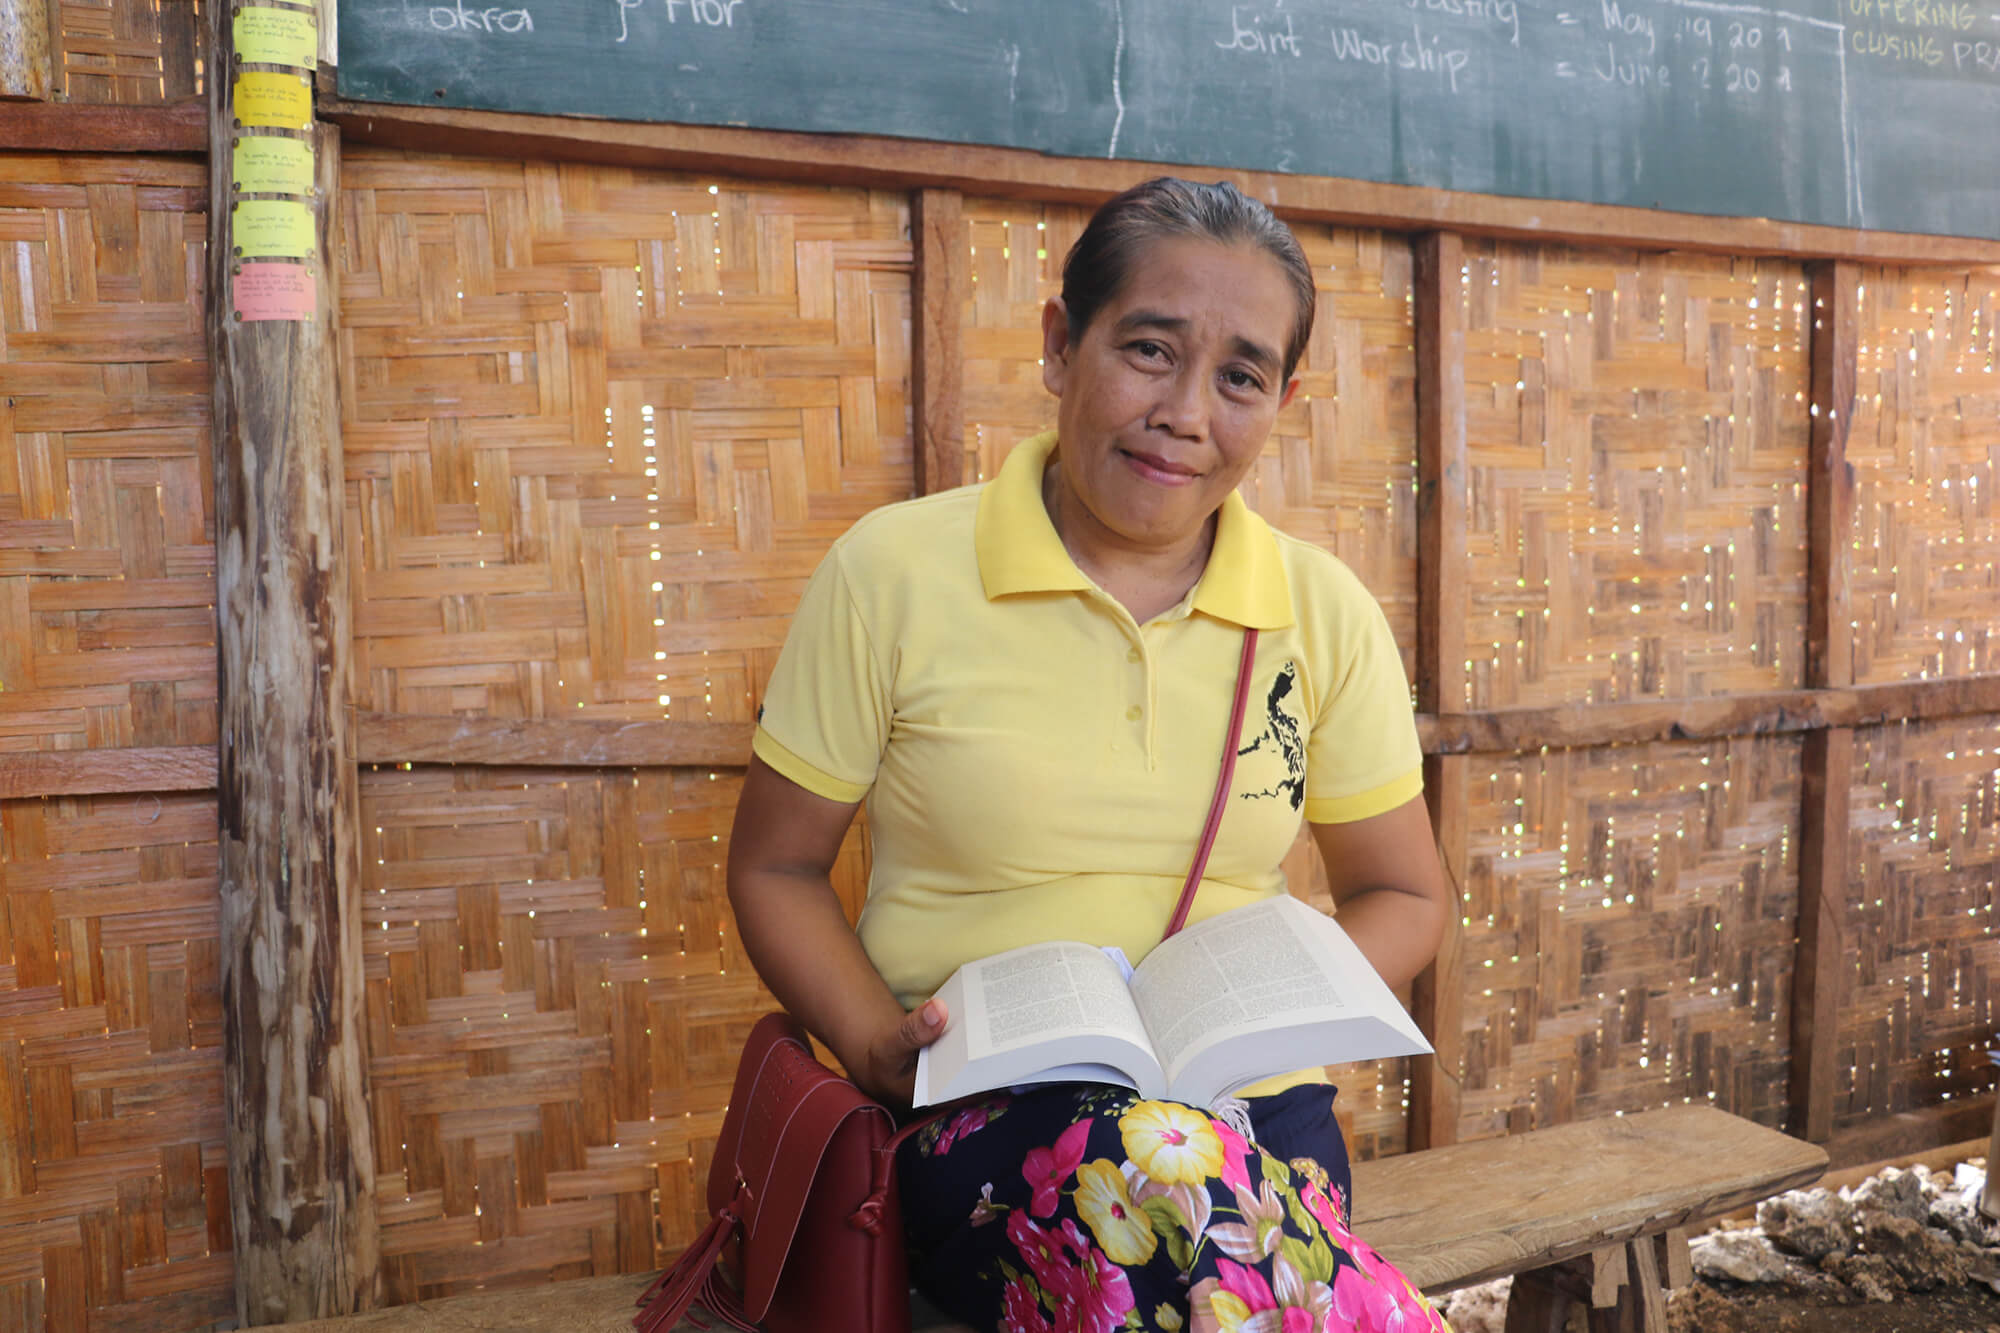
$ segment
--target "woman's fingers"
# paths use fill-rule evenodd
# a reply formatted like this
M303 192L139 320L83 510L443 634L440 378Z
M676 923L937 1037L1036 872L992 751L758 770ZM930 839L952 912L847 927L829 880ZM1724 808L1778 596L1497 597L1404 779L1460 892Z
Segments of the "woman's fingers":
M870 1090L907 1105L912 1098L918 1053L937 1039L945 1029L948 1013L942 1001L932 998L908 1013L875 1044L871 1056L873 1066Z

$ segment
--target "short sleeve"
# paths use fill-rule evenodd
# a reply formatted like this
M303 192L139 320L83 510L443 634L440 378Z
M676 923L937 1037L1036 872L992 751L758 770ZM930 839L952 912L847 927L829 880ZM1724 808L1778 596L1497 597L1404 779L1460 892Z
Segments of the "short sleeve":
M1384 614L1357 581L1339 622L1351 627L1314 720L1309 742L1305 818L1312 823L1343 823L1368 818L1403 805L1422 791L1422 759L1410 694L1399 651Z
M858 803L872 787L889 731L891 704L887 680L844 572L838 546L825 557L809 581L768 684L753 741L753 752L771 768L813 793L843 803Z

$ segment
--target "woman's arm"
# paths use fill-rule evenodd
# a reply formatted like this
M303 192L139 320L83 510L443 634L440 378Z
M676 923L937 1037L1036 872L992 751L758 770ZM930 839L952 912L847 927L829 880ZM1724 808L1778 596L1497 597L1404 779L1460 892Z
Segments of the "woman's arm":
M873 965L844 915L829 874L859 804L840 803L807 791L753 756L734 818L727 868L728 895L746 948L759 974L785 1009L825 1043L856 1083L878 1098L908 1105L913 1089L917 1052L943 1031L943 1005L934 999L907 1015Z
M1400 987L1414 978L1435 956L1457 899L1439 860L1425 802L1420 795L1388 812L1351 822L1311 825L1314 840L1325 863L1340 925L1391 987Z

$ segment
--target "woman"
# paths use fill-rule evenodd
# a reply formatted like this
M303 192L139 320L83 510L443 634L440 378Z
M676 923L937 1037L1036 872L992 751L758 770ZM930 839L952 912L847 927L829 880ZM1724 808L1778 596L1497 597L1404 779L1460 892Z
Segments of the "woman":
M1059 400L1057 430L1019 445L991 483L879 509L843 536L811 579L769 687L732 836L728 888L747 949L777 998L823 1040L859 1084L891 1104L909 1104L917 1055L949 1019L931 993L964 961L1050 938L1119 946L1136 962L1159 940L1179 892L1214 784L1243 632L1261 634L1233 789L1191 920L1286 891L1280 864L1305 818L1325 859L1343 927L1391 986L1410 980L1435 953L1451 903L1420 794L1420 757L1399 657L1377 605L1333 556L1271 531L1234 493L1296 387L1315 300L1311 269L1287 227L1232 187L1162 179L1135 188L1100 209L1065 262L1062 294L1043 310L1044 384ZM979 1329L1422 1329L1441 1325L1420 1295L1346 1230L1347 1157L1319 1069L1242 1089L1250 1137L1219 1116L1098 1084L1067 1084L992 1097L913 1137L898 1161L915 1282L939 1308ZM868 908L850 931L827 875L862 798L869 799L873 865Z

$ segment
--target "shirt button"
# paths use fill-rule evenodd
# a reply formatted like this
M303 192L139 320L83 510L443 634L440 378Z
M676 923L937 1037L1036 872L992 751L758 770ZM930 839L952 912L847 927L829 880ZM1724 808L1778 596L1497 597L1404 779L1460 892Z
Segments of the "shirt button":
M1140 706L1135 704L1129 707L1126 713L1126 717L1128 721L1137 721L1141 719L1143 712Z
M1142 660L1142 655L1139 649L1131 647L1128 651L1128 662L1137 663Z

